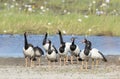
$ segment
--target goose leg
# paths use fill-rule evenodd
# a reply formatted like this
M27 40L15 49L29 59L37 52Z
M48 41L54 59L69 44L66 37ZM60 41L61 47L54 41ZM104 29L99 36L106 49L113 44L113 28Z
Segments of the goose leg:
M68 63L68 54L66 57L66 63Z
M54 67L56 65L56 61L54 61Z
M71 64L73 64L73 56L71 56Z
M66 58L64 56L64 65L66 65Z
M81 64L82 62L81 67L81 71L83 68L84 62L82 60Z
M31 58L31 67L33 67L33 62Z
M35 61L32 60L32 67L36 66L35 65Z
M50 65L50 61L48 59L48 65Z
M29 66L28 65L28 59L29 58L25 57L25 67Z
M60 67L61 65L61 56L59 59L60 63Z
M51 64L49 59L48 61L48 66L49 70L51 68Z
M39 57L38 62L38 63L40 67L40 63L41 59Z
M31 67L34 67L35 66L35 62L33 56L31 59Z
M78 60L79 57L77 57L76 61L77 59L77 65L79 63Z
M52 66L51 61L49 61L49 64L51 68Z
M96 63L96 67L98 67L99 61L97 58Z
M88 61L86 61L86 65L85 69L87 70L88 66Z
M94 59L92 59L92 69L94 69Z

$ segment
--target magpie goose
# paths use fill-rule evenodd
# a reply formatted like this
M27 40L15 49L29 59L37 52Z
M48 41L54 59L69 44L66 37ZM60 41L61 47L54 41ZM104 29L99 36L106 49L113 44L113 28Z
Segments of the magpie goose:
M84 39L83 43L84 42L86 46L85 51L86 51L86 55L90 55L89 56L92 60L92 66L94 69L94 60L96 60L96 67L98 65L99 61L100 60L104 60L102 61L107 62L107 60L103 54L97 49L95 48L91 48L92 46L91 42L89 40L85 39ZM87 54L87 52L88 52L88 53Z
M78 63L78 59L80 51L80 50L79 46L75 44L75 38L73 37L71 38L72 44L70 45L71 55L71 62L73 65L73 57L74 55L77 59L77 63Z
M79 55L80 59L81 60L82 60L81 70L82 68L83 70L84 62L85 60L86 64L85 69L87 70L88 65L88 61L90 57L91 44L91 42L85 39L81 42L84 43L85 43L85 48L81 51Z
M57 60L57 52L53 49L51 49L51 42L52 41L48 40L49 45L47 53L48 65L53 61L56 62Z
M34 62L33 62L35 59L34 46L32 44L28 44L26 33L25 31L24 36L24 44L23 51L25 58L25 65L27 68L28 64L28 57L31 61L31 67L34 66Z
M62 36L61 32L62 31L58 30L58 34L60 39L60 45L59 49L60 61L60 66L61 64L61 60L62 56L64 59L64 66L68 60L68 52L70 52L70 47L71 43L67 42L64 42Z

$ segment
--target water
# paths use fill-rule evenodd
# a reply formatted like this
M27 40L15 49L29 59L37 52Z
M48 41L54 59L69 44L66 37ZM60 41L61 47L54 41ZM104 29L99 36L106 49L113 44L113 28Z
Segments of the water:
M24 56L23 54L23 50L22 52L24 44L24 39L23 35L0 35L0 57L22 57ZM106 55L120 55L120 37L116 37L102 36L90 36L86 38L89 39L92 43L92 48L96 48L98 49ZM38 46L42 48L44 50L42 46L42 42L44 37L44 35L29 35L28 38L28 42L33 44L34 46ZM81 50L84 49L84 44L81 43L81 42L84 38L84 36L78 36L64 35L63 37L64 41L71 42L71 37L77 37L76 41L74 42L77 44L78 44ZM55 48L59 48L60 44L59 40L59 36L57 35L53 35L55 36L49 36L48 39L52 40L52 43L57 47Z

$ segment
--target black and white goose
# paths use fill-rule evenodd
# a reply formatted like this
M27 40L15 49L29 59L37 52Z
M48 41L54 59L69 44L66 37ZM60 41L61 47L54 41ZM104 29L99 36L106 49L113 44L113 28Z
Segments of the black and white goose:
M49 44L47 41L48 33L46 31L45 36L43 40L43 47L47 53L48 50ZM56 51L58 54L58 52L56 48L52 43L51 45L51 49Z
M61 31L59 29L58 32L60 39L60 46L59 50L60 60L60 66L61 64L61 59L63 56L64 60L64 66L68 60L68 52L70 52L70 47L71 43L67 42L64 42L62 36Z
M85 60L86 64L85 68L87 71L88 65L88 61L90 57L91 44L91 42L85 39L81 42L84 43L85 43L85 48L81 51L79 55L80 59L82 62L81 69L83 69L84 63Z
M74 55L77 59L77 63L78 63L78 59L80 51L80 50L79 46L75 44L75 38L73 37L71 38L72 44L70 45L71 55L71 64L73 64L73 57Z
M50 65L52 61L56 62L57 58L57 52L53 49L51 49L51 42L52 41L48 40L49 45L47 53L48 65Z
M85 54L87 55L89 53L89 56L92 60L92 66L94 69L94 60L96 60L96 67L98 65L99 61L100 60L104 60L102 61L107 62L107 60L103 54L97 49L95 48L91 48L91 44L92 45L90 41L86 39L85 38L83 42L85 43L86 47L85 51L87 52L89 52Z
M96 68L98 66L99 62L99 60L101 60L105 62L107 62L107 60L103 54L102 52L95 48L92 48L90 51L90 56L92 60L92 68L94 68L94 65L96 65ZM96 59L96 63L95 62ZM94 64L94 63L95 63L95 64Z
M41 56L45 54L44 53L42 49L39 47L38 46L34 47L34 49L35 57L38 58L38 64L40 65Z
M28 57L30 59L31 63L31 67L34 66L34 62L33 62L35 59L34 46L32 44L28 44L26 33L25 31L24 36L24 44L23 51L25 58L25 65L27 68L28 64Z

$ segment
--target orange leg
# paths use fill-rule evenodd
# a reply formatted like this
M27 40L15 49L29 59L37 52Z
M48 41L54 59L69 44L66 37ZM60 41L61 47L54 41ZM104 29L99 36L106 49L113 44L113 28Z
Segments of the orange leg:
M25 61L25 67L28 67L28 58L26 56Z
M84 62L85 61L80 62L82 63L81 66L81 70L83 70Z
M38 63L40 67L40 63L41 59L39 57L38 62Z
M66 64L68 61L68 54L66 57Z
M31 67L33 67L33 62L31 58Z
M64 65L66 65L66 58L64 56Z
M99 61L97 58L96 63L96 67L98 67Z
M71 64L73 64L73 56L71 56Z
M79 57L77 57L77 65L79 63L78 60Z
M92 69L94 69L94 59L92 59Z
M59 59L60 65L61 67L61 56Z
M86 61L86 65L85 69L87 70L88 66L88 61Z

